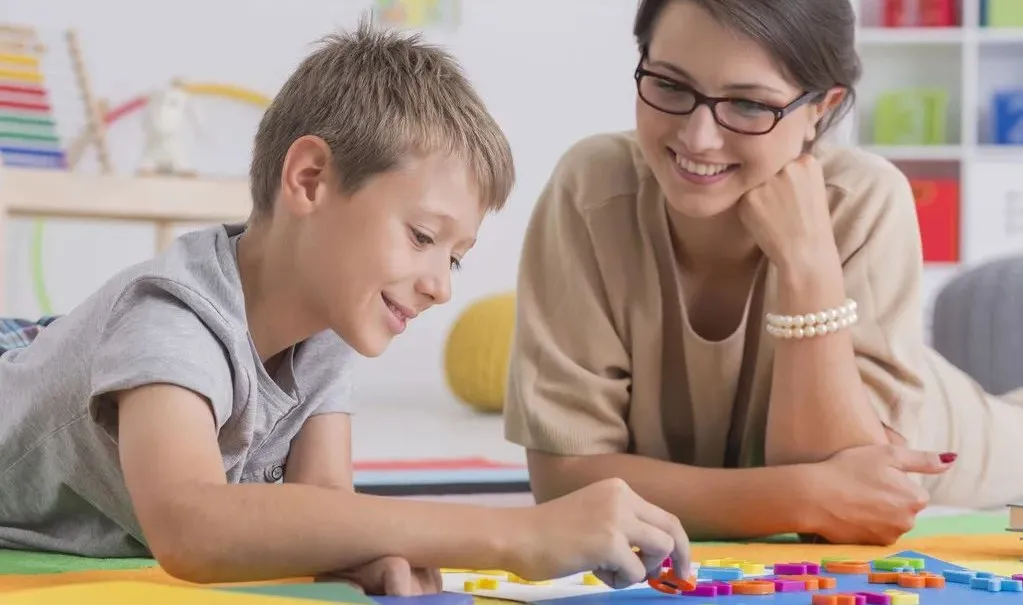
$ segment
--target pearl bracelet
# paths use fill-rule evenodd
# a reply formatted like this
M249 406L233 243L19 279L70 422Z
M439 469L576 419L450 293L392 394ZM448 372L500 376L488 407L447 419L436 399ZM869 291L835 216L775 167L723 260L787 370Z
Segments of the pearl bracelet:
M786 339L800 339L826 335L851 326L858 322L857 304L853 299L847 299L841 306L823 311L798 315L790 315L766 314L766 331L774 337Z

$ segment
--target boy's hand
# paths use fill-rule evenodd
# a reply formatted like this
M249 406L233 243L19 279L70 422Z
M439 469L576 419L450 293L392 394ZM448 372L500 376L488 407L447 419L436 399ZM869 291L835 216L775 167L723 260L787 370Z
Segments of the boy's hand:
M384 557L357 568L337 571L318 577L316 581L343 581L353 585L370 595L393 596L416 596L440 593L442 586L442 578L438 569L412 568L405 559L398 557Z
M535 507L532 526L523 529L528 535L528 545L521 561L522 574L529 579L547 579L561 577L584 571L592 571L608 586L623 588L657 575L665 558L670 556L677 574L688 577L690 553L688 537L676 517L640 498L622 479L606 479Z

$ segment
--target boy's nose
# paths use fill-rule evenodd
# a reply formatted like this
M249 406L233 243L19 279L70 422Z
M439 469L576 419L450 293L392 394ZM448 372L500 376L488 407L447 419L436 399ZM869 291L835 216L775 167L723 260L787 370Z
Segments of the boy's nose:
M449 301L451 297L450 274L449 270L442 273L443 274L425 276L419 280L417 290L423 295L429 297L431 304L443 304Z

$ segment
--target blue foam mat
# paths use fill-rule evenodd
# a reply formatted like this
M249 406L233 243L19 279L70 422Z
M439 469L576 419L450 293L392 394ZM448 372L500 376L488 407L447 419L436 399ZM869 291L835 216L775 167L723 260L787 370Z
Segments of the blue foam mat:
M810 605L813 594L831 594L861 592L882 593L886 590L891 589L920 594L919 605L984 605L1002 603L1012 603L1023 605L1023 592L991 592L973 589L968 585L947 582L945 588L935 589L913 589L890 585L868 584L866 575L830 574L823 571L819 575L836 578L836 589L782 593L761 596L733 595L714 597L702 597L669 595L650 588L640 588L540 601L534 605L648 605L653 604L664 605L673 601L682 605L690 604L695 605L711 604L736 605ZM903 551L889 556L924 559L926 571L939 574L946 570L966 570L966 568L929 557L915 551Z
M460 593L452 593L446 592L444 593L414 597L401 597L373 596L372 599L380 605L473 605L474 599L472 595Z

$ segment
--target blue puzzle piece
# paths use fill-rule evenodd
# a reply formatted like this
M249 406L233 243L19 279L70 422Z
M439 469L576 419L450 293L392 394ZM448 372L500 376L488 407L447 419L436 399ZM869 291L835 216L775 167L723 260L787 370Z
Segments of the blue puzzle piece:
M743 574L742 570L738 568L718 567L699 567L697 574L698 579L718 580L723 581L739 580L743 578Z

